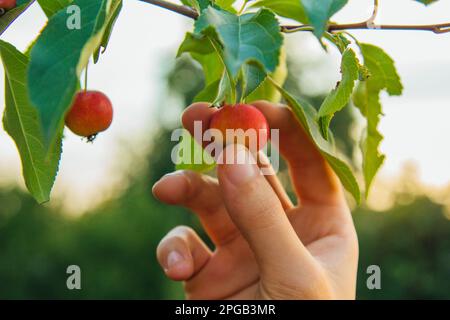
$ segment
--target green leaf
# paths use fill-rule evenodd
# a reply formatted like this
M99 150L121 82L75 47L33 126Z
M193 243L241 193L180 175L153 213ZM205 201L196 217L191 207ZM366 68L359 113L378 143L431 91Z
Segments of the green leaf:
M52 17L53 15L62 9L67 7L73 0L37 0L37 1L44 12L48 18Z
M282 41L277 22L272 13L266 10L255 13L238 16L220 9L210 7L204 11L196 25L195 34L188 33L178 51L178 56L184 52L189 52L193 58L201 64L205 73L206 84L204 90L194 99L218 103L223 99L230 103L235 103L235 85L239 76L243 77L242 81L244 85L242 98L246 97L256 90L263 84L267 74L267 70L273 70L273 66L254 58L254 54L260 56L263 51L267 51L264 46L270 46L278 35ZM262 58L271 58L278 63L280 57L267 55ZM266 90L274 92L273 85L271 91L268 84ZM257 35L254 40L249 32ZM280 47L276 54L280 55ZM270 34L275 31L275 36ZM227 25L227 21L232 23Z
M225 65L232 77L236 79L243 65L249 62L255 62L260 64L263 68L265 72L273 72L278 65L281 46L283 41L278 22L272 12L266 9L262 9L255 13L249 13L238 16L226 11L210 7L203 11L195 25L195 33L205 35L216 40L221 44L221 48Z
M176 170L189 170L199 172L206 172L212 170L216 165L213 158L194 140L187 130L183 130L182 139L178 146L179 148L177 153Z
M300 22L301 23L307 23L308 19L306 15L300 0L261 0L254 3L251 7L262 7L270 9L278 15L284 17L292 19Z
M198 11L196 12L200 12L205 9L209 6L215 6L231 12L236 14L236 11L233 6L233 4L237 1L235 0L203 0L181 0L181 2L185 5L192 7Z
M202 55L210 54L211 53L215 53L215 49L212 45L210 41L206 36L193 34L188 32L185 36L185 38L181 44L179 48L177 53L177 57L181 56L184 53L196 53Z
M335 89L326 97L319 110L318 115L324 137L328 140L329 125L334 114L346 106L350 100L355 85L355 81L359 78L359 62L353 50L347 48L342 56L341 68L342 78L338 83Z
M233 4L237 1L235 0L216 0L215 3L215 4L221 8L225 9L225 10L233 12L237 12L236 11L233 7Z
M202 35L196 35L191 33L187 33L184 40L180 46L177 55L177 57L184 53L190 53L191 57L199 63L204 71L205 79L205 87L194 99L194 101L198 101L215 102L221 95L220 88L224 89L223 77L225 68L221 57L212 44L211 40L207 37Z
M266 72L264 72L260 65L254 62L250 62L243 65L242 69L242 73L240 78L242 87L241 92L242 100L249 96L252 93L259 88L259 86L263 84L267 76Z
M314 34L320 39L326 30L328 23L330 18L347 4L348 0L301 0L304 9L308 18L309 22L314 28Z
M22 0L17 2L17 6L14 8L5 12L6 13L1 16L0 17L0 35L3 34L6 30L14 21L19 16L26 10L27 10L35 0L26 1Z
M123 0L111 0L111 8L108 15L107 20L106 27L100 46L95 50L93 58L95 64L97 63L101 54L102 54L106 51L112 32L115 23L119 15L123 5Z
M374 178L384 161L385 156L379 152L379 147L383 137L378 130L378 126L382 115L382 107L380 101L380 93L383 89L391 95L401 95L403 87L398 74L395 68L393 60L380 48L373 45L360 43L361 52L364 59L364 63L370 74L366 81L360 82L353 96L353 102L359 109L367 121L367 127L363 137L361 145L363 156L363 170L366 188L366 196L367 196Z
M270 80L266 78L254 92L247 96L245 100L250 102L260 100L264 100L276 103L280 102L281 98L281 94L279 92L274 86ZM278 66L274 73L269 75L275 82L281 86L284 84L288 74L287 61L286 53L283 47L280 56L280 61Z
M300 101L292 96L277 84L273 82L282 95L293 112L297 119L323 156L336 173L346 190L350 192L356 201L359 203L361 195L359 186L355 177L349 165L342 159L339 156L331 143L323 138L321 131L316 121L317 115L314 108L304 101Z
M81 20L81 28L72 30L68 28L66 23L69 16L63 9L51 17L48 23L31 51L28 73L28 83L30 98L33 104L37 108L41 121L47 147L55 138L59 128L64 120L64 116L71 103L79 82L80 74L87 64L90 56L100 44L106 27L106 19L110 8L106 5L111 2L107 0L76 0L72 3L80 8Z
M38 117L37 111L31 104L29 100L26 84L26 70L29 62L27 57L10 44L0 40L0 54L5 70L5 100L6 104L3 121L3 124L6 131L14 140L21 156L23 174L27 188L36 200L40 203L45 202L49 200L50 194L58 169L61 152L61 147L62 127L58 132L58 137L51 147L48 155L45 146L44 138Z
M342 33L332 33L334 34L328 33L330 34L326 34L326 38L330 41L338 48L341 53L342 55L351 43L346 36Z
M364 64L370 72L369 82L378 90L386 90L389 95L401 95L403 90L403 86L394 64L394 60L380 48L376 46L369 44L360 43L361 52L364 59Z
M198 11L199 12L211 5L211 1L209 0L181 0L181 2L185 5L192 7Z

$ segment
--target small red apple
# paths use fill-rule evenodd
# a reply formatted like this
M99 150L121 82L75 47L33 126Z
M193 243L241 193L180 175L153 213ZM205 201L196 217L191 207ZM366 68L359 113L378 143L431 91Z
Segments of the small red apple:
M3 9L8 10L12 9L16 7L16 0L0 0L0 8Z
M73 104L66 116L65 121L66 126L74 133L80 136L87 137L89 141L93 141L97 134L108 129L111 124L113 117L113 110L111 102L106 95L98 91L80 91L76 96Z
M265 117L256 107L246 104L239 104L235 105L226 105L213 114L209 127L211 129L218 129L221 133L223 137L221 141L217 141L216 137L215 142L223 142L223 145L234 144L236 143L244 145L252 151L256 151L262 149L266 144L269 138L269 126Z

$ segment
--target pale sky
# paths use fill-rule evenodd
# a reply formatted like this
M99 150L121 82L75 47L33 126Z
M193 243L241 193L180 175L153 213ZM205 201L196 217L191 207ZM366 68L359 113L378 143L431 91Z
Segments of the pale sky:
M120 185L123 172L123 159L131 159L137 166L143 162L138 158L143 144L149 141L161 115L155 113L157 104L166 104L171 111L179 107L163 99L164 84L162 77L170 65L171 57L175 58L176 49L192 22L188 19L150 5L133 0L126 0L106 54L102 56L100 63L89 68L89 88L103 91L112 99L115 112L113 124L110 130L98 137L94 144L86 144L67 130L60 170L54 190L54 203L62 201L72 211L84 210L94 204L99 195L106 195ZM382 97L385 116L381 122L381 131L386 137L382 145L382 151L388 155L382 171L382 177L396 176L405 163L413 162L418 166L421 179L424 183L434 186L444 186L450 183L450 89L450 33L441 35L425 32L385 31L371 31L364 30L351 32L361 41L372 43L382 47L394 58L405 88L403 97ZM450 22L450 0L441 0L436 4L426 7L412 0L382 0L377 23L408 24ZM339 62L336 53L325 54L311 34L287 35L290 50L295 50L297 40L302 43L298 53L299 59L311 60L320 59L323 63L316 70L307 70L304 84L318 84L322 87L313 90L331 89L339 77ZM3 40L11 42L20 49L24 50L46 21L39 7L35 5L1 36ZM13 141L4 131L0 129L0 184L22 184L20 160ZM350 0L349 6L333 18L338 22L355 22L364 20L372 13L371 0ZM4 97L4 79L0 77L0 96ZM5 107L0 103L0 114Z

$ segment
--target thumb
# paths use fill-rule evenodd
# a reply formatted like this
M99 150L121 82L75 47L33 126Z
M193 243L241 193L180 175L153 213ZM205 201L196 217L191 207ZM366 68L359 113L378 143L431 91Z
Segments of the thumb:
M219 183L225 205L233 221L249 244L254 253L262 272L267 271L274 271L274 267L278 271L294 264L300 264L304 266L305 262L311 262L312 258L307 250L303 245L291 225L275 192L260 171L252 154L243 145L230 145L224 151L219 159L218 173Z

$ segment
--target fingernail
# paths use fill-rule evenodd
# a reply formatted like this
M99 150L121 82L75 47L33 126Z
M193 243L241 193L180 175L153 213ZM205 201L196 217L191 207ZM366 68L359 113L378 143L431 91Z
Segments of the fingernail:
M241 185L247 182L255 177L259 174L259 169L256 164L255 158L253 156L244 146L240 145L236 145L225 148L225 152L227 152L226 157L226 163L225 168L227 177L230 182L235 185Z
M172 251L168 254L167 259L167 269L170 269L184 260L183 256L177 251Z
M165 177L169 177L176 176L184 175L185 171L183 170L176 170L178 171L171 172L164 175L163 178Z
M155 185L158 184L158 183L166 178L174 176L179 176L184 174L184 171L183 170L179 170L177 171L168 173L164 175L157 181L156 181Z

